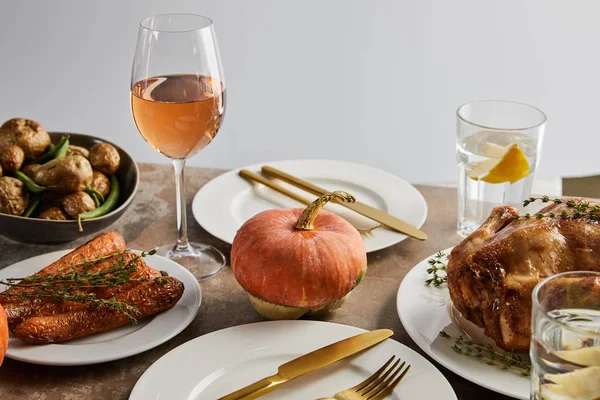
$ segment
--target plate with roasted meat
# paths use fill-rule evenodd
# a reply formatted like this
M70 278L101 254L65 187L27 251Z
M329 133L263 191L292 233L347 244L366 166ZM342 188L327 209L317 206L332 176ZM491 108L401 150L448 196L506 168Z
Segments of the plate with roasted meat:
M98 363L124 358L147 350L166 342L187 327L196 316L201 302L201 288L193 275L178 264L149 252L129 250L122 236L115 232L107 232L74 250L58 251L27 259L0 270L0 303L5 309L10 330L7 358L38 364L55 365L82 365Z
M496 207L481 227L455 247L439 253L417 264L405 277L398 292L397 301L398 312L405 329L417 344L435 360L466 379L500 393L522 399L529 399L529 381L526 377L530 367L527 355L530 343L532 292L535 286L547 277L566 271L600 271L600 202L584 199L550 199L545 197L527 200L526 205L537 200L548 204L536 213L520 215L515 208L508 206ZM590 288L590 296L600 296L600 284ZM569 290L569 280L565 280L563 290Z

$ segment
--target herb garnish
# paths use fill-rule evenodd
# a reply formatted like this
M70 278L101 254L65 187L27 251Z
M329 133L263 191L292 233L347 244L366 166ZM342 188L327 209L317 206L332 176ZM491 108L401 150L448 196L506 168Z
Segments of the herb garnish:
M576 202L575 200L552 199L548 196L545 195L541 197L531 197L523 201L523 206L525 207L532 203L539 201L543 203L565 204L569 210L564 210L558 214L553 212L547 213L526 213L522 215L516 215L511 217L512 220L537 218L538 219L548 218L553 219L558 218L563 219L567 219L571 218L575 219L584 218L591 220L597 220L600 215L600 206L598 205L591 206L589 202L585 201Z
M437 287L447 282L447 277L445 273L447 267L447 263L449 255L440 251L432 258L428 260L430 266L427 270L427 273L432 277L426 280L424 284L428 285L432 284ZM438 273L439 271L444 271L443 276Z
M133 323L137 322L135 316L142 314L137 308L122 301L117 301L114 297L109 299L98 299L95 293L87 293L75 292L79 289L100 288L111 288L135 281L144 282L149 279L144 277L131 279L130 274L137 272L136 263L139 259L156 254L156 249L147 252L143 252L128 262L124 256L119 258L106 269L93 273L85 270L95 264L114 256L123 255L129 251L121 251L91 260L86 260L80 263L71 263L67 268L60 268L56 274L34 275L23 278L8 278L4 280L0 280L0 284L15 288L21 288L26 289L15 293L2 293L3 296L12 297L19 297L25 300L36 299L48 299L58 302L75 302L85 304L94 308L105 308L116 311L128 317ZM167 283L166 279L158 277L154 279L157 283ZM161 271L161 276L167 274ZM81 267L76 270L75 267Z
M518 355L511 352L498 352L490 345L484 345L475 343L470 340L466 339L461 336L454 338L443 330L439 332L439 336L448 340L453 340L452 349L457 353L480 360L491 366L497 366L505 370L512 370L517 372L524 377L529 377L531 373L531 365L529 361L525 360Z

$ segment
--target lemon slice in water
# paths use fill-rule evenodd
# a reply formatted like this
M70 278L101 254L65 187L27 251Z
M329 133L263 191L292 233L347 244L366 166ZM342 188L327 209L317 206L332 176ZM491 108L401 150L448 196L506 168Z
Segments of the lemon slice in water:
M501 146L493 145L491 143L484 147L484 153L489 154L491 158L486 159L473 163L467 174L471 179L478 180L494 184L507 182L514 183L527 176L530 171L529 163L524 153L517 144L513 144L505 148L501 155L500 151ZM494 157L491 155L500 155L499 157Z
M574 350L570 350L556 351L553 353L561 358L572 363L584 366L596 366L600 367L600 347L585 347L578 349Z
M544 383L541 388L541 397L545 400L565 400L569 399L588 400L594 400L600 398L600 367L589 367L567 373L559 374L546 374L545 378L554 383Z
M493 142L485 142L482 147L482 151L481 152L483 156L493 158L502 158L510 146L502 146L497 144Z

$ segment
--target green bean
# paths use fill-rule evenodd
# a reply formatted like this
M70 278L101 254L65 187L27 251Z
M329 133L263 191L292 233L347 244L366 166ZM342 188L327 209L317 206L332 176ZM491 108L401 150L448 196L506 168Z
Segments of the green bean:
M78 216L79 230L83 231L81 220L96 218L103 216L115 209L119 200L120 195L120 191L119 182L115 174L110 177L111 190L108 196L105 201L101 206L94 209L81 214Z
M25 217L30 217L36 209L40 203L41 201L41 194L35 194L32 198L27 208L22 216Z
M66 140L59 146L57 146L53 159L61 158L65 157L68 151L70 143L69 138L70 137L66 136Z
M90 192L92 193L88 193L89 195L93 200L96 208L100 207L101 204L98 198L94 192Z
M39 157L33 160L32 159L32 163L37 164L43 164L55 158L55 155L59 148L60 149L64 144L64 143L68 141L69 137L65 135L61 137L60 141L58 142L56 146L50 144L49 149L48 151ZM67 148L68 150L68 146L67 144Z
M90 195L90 196L95 195L101 204L105 202L105 199L102 193L90 187L87 187L84 191Z
M43 192L53 187L53 186L44 187L37 184L29 177L22 172L21 171L17 171L16 173L15 171L15 177L24 183L29 191L35 194L38 194Z

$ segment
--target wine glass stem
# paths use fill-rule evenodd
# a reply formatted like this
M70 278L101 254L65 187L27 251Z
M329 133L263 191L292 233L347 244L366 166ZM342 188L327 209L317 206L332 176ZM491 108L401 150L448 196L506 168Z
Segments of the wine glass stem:
M174 159L173 163L175 175L177 212L176 220L177 228L177 242L174 251L188 250L190 245L188 240L187 231L186 197L185 193L184 170L186 159Z

